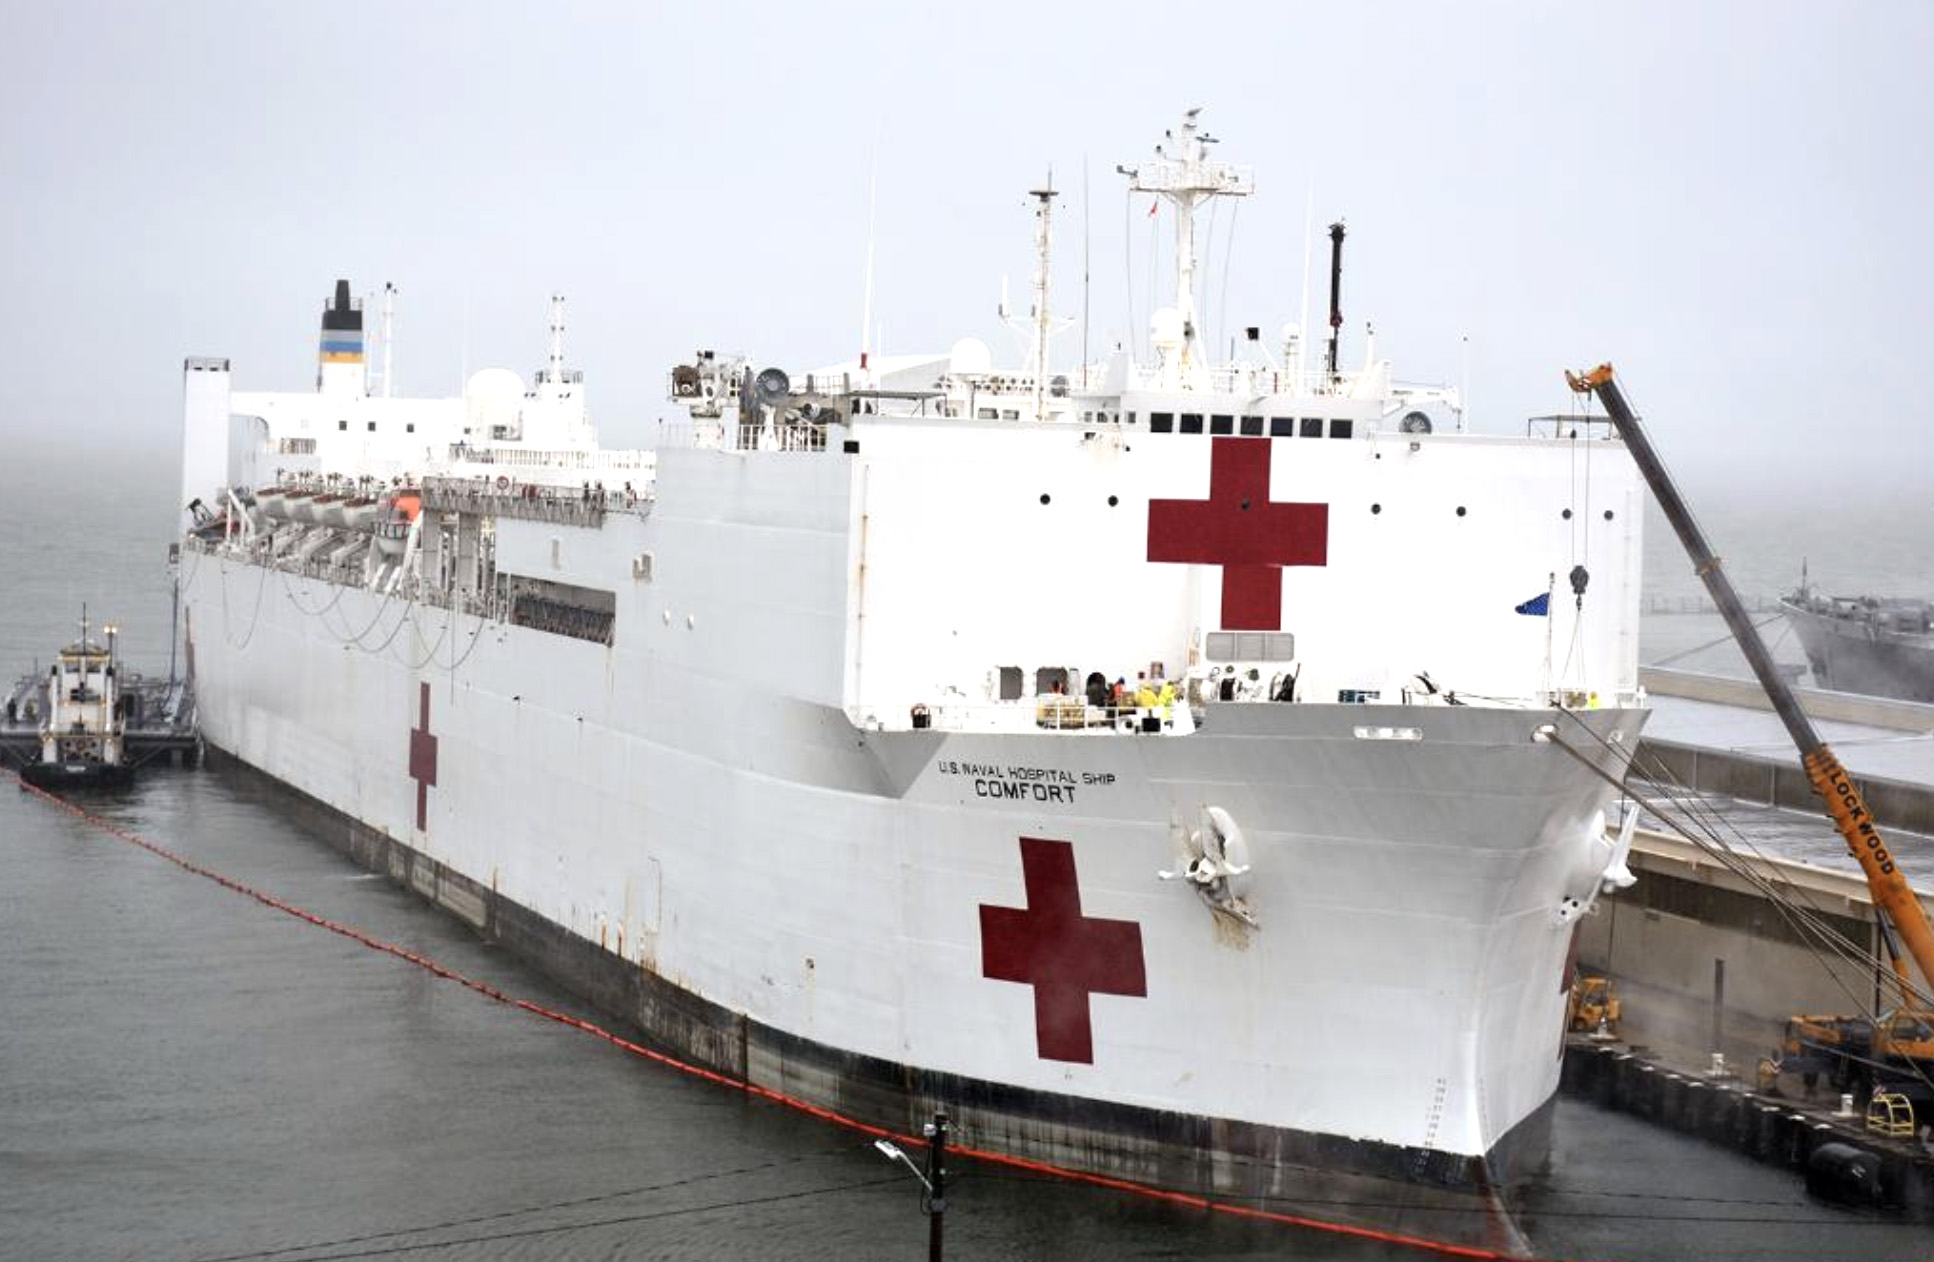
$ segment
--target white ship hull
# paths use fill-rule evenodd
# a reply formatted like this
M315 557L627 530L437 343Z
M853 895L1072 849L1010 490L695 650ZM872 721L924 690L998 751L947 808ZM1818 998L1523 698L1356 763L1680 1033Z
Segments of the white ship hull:
M1565 751L1532 740L1540 724L1564 723L1616 773L1610 740L1635 741L1641 714L1426 707L1219 704L1191 737L860 731L841 712L590 645L196 554L182 573L204 733L209 743L463 880L476 897L452 903L481 926L512 907L571 941L542 950L594 991L629 972L641 974L645 1032L764 1085L904 1127L932 1102L952 1107L977 1146L1132 1177L1161 1178L1186 1145L1160 1143L1164 1130L1200 1146L1211 1184L1235 1192L1280 1186L1302 1167L1244 1160L1306 1151L1331 1166L1482 1183L1508 1134L1552 1097L1559 1074L1568 930L1554 911L1604 867L1591 827L1605 784ZM1043 1050L1035 985L989 977L986 908L1030 908L1022 848L1031 837L1069 848L1082 917L1135 927L1141 995L1124 960L1073 1000L1089 1046ZM1254 856L1255 929L1210 912L1185 886L1156 878L1172 861L1169 823L1210 801L1242 818ZM428 730L436 744L420 829L411 733ZM1417 727L1422 740L1362 739L1357 729Z

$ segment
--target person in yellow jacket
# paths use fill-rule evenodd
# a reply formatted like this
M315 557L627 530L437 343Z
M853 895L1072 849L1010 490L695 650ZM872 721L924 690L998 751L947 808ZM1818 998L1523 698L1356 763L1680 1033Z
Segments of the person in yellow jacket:
M1153 710L1158 703L1158 695L1154 688L1144 675L1138 675L1138 689L1136 695L1136 704L1138 708L1145 710Z
M1171 682L1164 679L1157 695L1156 702L1162 719L1165 723L1169 721L1171 717L1172 706L1176 700L1176 693Z

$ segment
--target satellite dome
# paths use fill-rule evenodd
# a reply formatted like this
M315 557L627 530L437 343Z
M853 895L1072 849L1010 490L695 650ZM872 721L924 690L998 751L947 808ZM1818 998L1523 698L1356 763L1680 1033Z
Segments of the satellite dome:
M949 372L955 375L983 375L991 370L992 359L990 349L985 342L977 338L967 337L954 342L950 352Z
M525 386L520 376L512 370L501 368L486 368L473 373L465 384L465 414L472 425L507 426L515 423L525 394Z
M1164 307L1154 310L1151 319L1151 341L1157 349L1177 348L1185 342L1183 318L1178 309L1171 307Z
M501 368L486 368L473 373L466 383L464 394L467 400L520 400L525 392L525 386L520 376L512 370Z

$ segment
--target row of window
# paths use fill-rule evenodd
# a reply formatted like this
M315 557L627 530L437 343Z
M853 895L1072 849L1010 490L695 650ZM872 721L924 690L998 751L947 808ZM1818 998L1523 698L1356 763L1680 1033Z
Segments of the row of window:
M1267 417L1255 415L1210 414L1206 418L1206 432L1212 435L1229 435L1319 438L1326 436L1326 419L1318 417ZM1201 434L1205 432L1205 414L1199 413L1150 412L1149 427L1151 433ZM1334 418L1327 421L1327 437L1346 440L1354 435L1354 420L1347 418Z
M338 425L339 431L346 432L349 427L348 420L339 420ZM416 429L414 422L405 422L405 433L414 433ZM367 431L373 433L377 431L377 422L370 420L367 424Z
M1326 418L1220 414L1156 411L1147 414L1151 433L1207 434L1221 436L1288 437L1349 439L1354 435L1354 420L1349 418ZM1137 412L1082 411L1080 418L1084 424L1137 424ZM976 420L1020 420L1022 415L1017 408L978 407ZM943 404L941 412L944 417L958 414Z

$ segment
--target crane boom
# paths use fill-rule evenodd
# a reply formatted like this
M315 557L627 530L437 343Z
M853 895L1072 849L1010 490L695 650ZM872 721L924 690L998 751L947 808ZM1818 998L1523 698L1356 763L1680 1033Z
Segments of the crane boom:
M1934 929L1907 879L1901 874L1852 779L1799 704L1790 683L1777 671L1770 652L1745 610L1718 556L1714 553L1614 379L1609 362L1582 374L1565 374L1574 392L1596 394L1690 557L1698 574L1800 753L1806 774L1864 873L1875 902L1887 914L1926 982L1934 982ZM1910 988L1903 987L1909 1007L1919 1007Z

